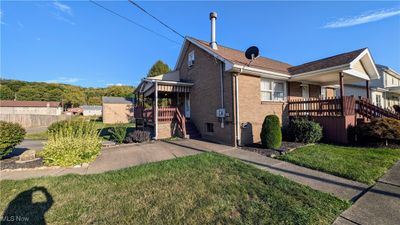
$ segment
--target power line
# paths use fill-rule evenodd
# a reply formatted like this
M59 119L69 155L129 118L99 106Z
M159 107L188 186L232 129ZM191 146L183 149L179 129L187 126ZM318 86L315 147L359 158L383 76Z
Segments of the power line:
M112 10L107 8L93 0L89 0L90 2L107 11L131 23L132 23L137 26L141 27L143 29L147 30L147 31L152 33L167 40L176 44L180 45L182 43L180 43L169 38L155 31L140 24L134 21L129 18L122 15Z
M169 29L173 32L180 36L180 37L185 38L184 35L181 34L174 29L163 22L162 21L151 14L139 5L132 0L128 0L128 1L141 10L145 13L147 14L156 20Z

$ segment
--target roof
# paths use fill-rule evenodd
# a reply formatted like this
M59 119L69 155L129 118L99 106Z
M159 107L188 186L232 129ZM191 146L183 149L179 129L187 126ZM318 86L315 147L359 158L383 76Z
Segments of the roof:
M102 106L98 105L83 105L80 107L84 110L102 110Z
M200 40L193 38L189 38L195 41L202 46L213 52L218 55L230 61L235 64L248 65L249 61L245 56L244 52L242 51L223 46L218 44L218 49L216 50L210 47L208 42ZM283 62L264 57L259 57L251 63L250 67L258 68L260 69L269 70L273 72L277 72L287 74L289 75L288 68L292 67L290 64Z
M289 68L289 72L292 74L299 74L323 69L332 67L337 66L348 64L350 63L360 55L367 48L363 48L357 50L345 53L340 54L333 56L310 62L296 66Z
M337 66L349 64L359 56L363 52L368 48L363 48L356 50L336 55L329 57L306 63L297 66L293 66L287 63L279 61L264 57L259 57L251 63L249 67L271 71L289 75L294 75L329 68ZM190 37L189 36L189 40L191 40L215 54L235 64L239 64L244 66L248 66L249 60L245 56L244 52L242 51L223 46L218 44L218 49L216 50L211 48L208 42Z
M133 100L132 98L118 97L111 97L103 96L102 99L103 103L116 104L133 104Z
M51 101L23 101L5 100L0 100L0 107L56 107L61 107L61 102Z

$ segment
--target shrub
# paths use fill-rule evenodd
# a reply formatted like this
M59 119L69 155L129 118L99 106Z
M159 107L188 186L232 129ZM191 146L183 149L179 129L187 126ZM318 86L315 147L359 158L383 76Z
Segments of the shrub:
M263 123L261 132L260 136L262 145L265 148L278 148L281 146L282 138L282 134L280 126L279 119L276 115L270 115L266 116Z
M0 121L0 159L9 154L17 144L21 143L24 138L25 132L26 134L25 130L20 124L16 123L4 122L6 121Z
M124 140L126 136L127 132L127 127L126 125L121 123L122 124L118 124L111 128L107 131L111 134L111 139L120 144L123 143Z
M137 142L141 143L142 142L146 142L150 141L150 132L148 131L135 130L135 131L129 133L124 141L128 143Z
M370 143L377 142L385 143L386 145L390 142L400 142L400 120L389 118L380 118L376 119L372 119L370 123L362 123L358 124L355 128L355 134L357 141Z
M287 134L291 141L306 143L314 143L322 139L322 128L318 123L304 119L293 119L289 124L287 130Z
M67 126L70 127L71 127L75 130L80 127L83 129L90 129L91 126L90 123L83 122L85 121L81 119L76 119L78 120L64 120L52 123L47 129L48 133L52 133L56 132L61 129Z
M43 160L46 165L55 166L71 166L89 162L94 160L99 153L101 148L101 139L94 123L82 121L79 122L71 121L65 123L53 131L49 132L49 139L45 146L43 151L39 152L39 155L43 157Z

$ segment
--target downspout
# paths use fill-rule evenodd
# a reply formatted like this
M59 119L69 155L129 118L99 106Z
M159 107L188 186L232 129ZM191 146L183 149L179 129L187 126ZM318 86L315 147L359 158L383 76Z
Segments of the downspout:
M240 73L236 73L235 75L234 73L235 83L235 98L236 104L235 102L236 109L235 107L236 123L236 146L240 145L241 136L240 131L240 123L239 106L239 92L238 77ZM242 72L242 69L241 70Z
M224 86L223 82L224 82L223 76L224 70L224 64L221 60L220 77L220 86L221 94L220 92L221 96L221 109L224 109ZM221 128L224 128L224 123L225 117L221 117Z
M159 82L155 81L155 111L153 117L154 117L155 133L155 138L157 141L158 135L158 83Z

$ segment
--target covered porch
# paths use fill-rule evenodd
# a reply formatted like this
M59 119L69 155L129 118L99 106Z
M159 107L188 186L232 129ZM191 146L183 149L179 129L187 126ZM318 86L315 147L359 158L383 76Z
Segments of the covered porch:
M169 80L163 80L163 75L155 77L143 79L135 92L136 103L134 107L134 115L136 123L136 127L139 129L149 129L153 135L154 139L161 139L176 136L185 137L186 133L186 119L190 117L190 90L193 84L191 83Z

